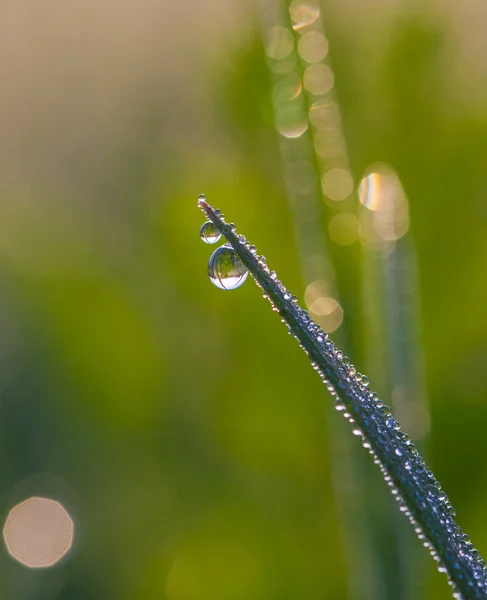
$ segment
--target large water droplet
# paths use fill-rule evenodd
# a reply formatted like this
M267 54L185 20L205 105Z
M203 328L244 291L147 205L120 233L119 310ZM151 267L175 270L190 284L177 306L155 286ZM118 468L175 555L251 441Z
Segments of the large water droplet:
M200 230L200 236L203 241L208 244L212 244L217 243L220 239L222 235L216 226L212 222L208 221L203 224Z
M231 247L224 245L214 251L209 260L208 267L208 274L212 283L219 288L225 290L232 290L241 286L247 278L248 274L247 269L235 251Z

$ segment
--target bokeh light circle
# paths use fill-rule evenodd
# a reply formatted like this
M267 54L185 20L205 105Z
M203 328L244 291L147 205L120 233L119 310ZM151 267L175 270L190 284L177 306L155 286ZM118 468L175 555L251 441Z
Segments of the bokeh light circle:
M8 514L3 530L3 536L8 552L14 559L30 568L43 568L52 566L59 562L72 547L74 538L74 523L67 511L59 502L48 498L36 497L31 497L13 507Z

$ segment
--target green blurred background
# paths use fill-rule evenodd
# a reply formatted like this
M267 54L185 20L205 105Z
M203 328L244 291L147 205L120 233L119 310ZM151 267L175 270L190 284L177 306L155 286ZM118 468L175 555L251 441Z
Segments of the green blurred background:
M3 522L14 505L34 495L54 499L63 505L75 523L74 546L62 561L50 569L30 569L10 558L5 544L0 555L0 598L7 600L50 599L285 600L335 598L448 598L447 582L406 527L405 554L426 563L402 573L419 587L412 591L395 577L387 583L383 574L403 569L404 554L390 547L390 526L373 515L373 506L397 511L367 455L330 408L331 399L252 281L228 294L210 284L205 270L211 248L202 244L197 232L203 220L195 201L201 191L258 247L281 278L302 300L308 281L299 259L308 226L296 225L297 209L289 202L280 137L274 126L272 76L262 37L262 16L270 3L215 0L181 2L88 0L70 2L4 0L0 8L0 191L0 504ZM485 475L487 394L483 368L487 361L487 134L486 5L478 0L406 3L387 0L327 0L321 3L321 21L329 43L328 56L355 188L370 165L378 161L393 166L409 200L411 258L417 262L417 281L412 283L419 335L415 348L430 416L420 442L457 512L458 520L481 552L487 553L487 479ZM336 274L335 283L344 309L344 323L334 334L360 370L370 373L371 387L387 395L395 384L381 370L383 347L371 348L366 341L377 332L373 306L388 301L381 286L368 279L364 263L380 271L380 259L368 257L358 241L345 248L329 240L327 225L341 205L327 201L310 229L320 232ZM359 494L337 448L341 445L354 468L367 473ZM352 580L373 553L379 567L364 579ZM364 293L373 312L363 310ZM361 208L355 193L349 201Z

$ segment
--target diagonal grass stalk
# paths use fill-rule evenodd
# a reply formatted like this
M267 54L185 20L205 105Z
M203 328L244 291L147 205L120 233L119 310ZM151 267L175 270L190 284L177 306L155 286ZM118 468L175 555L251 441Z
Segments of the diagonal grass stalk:
M250 246L243 236L238 236L233 224L226 223L222 214L207 203L203 195L197 203L207 217L223 235L271 303L309 358L312 366L320 375L335 401L335 406L352 425L352 432L362 440L362 444L372 456L403 513L407 516L419 538L437 563L440 571L446 573L455 598L467 600L479 600L487 597L487 568L479 553L455 521L455 512L446 495L407 434L403 433L388 407L368 387L368 379L360 374L320 327L311 320L307 312L298 306L297 299L278 279L276 273L270 270L263 256L257 255L255 247Z

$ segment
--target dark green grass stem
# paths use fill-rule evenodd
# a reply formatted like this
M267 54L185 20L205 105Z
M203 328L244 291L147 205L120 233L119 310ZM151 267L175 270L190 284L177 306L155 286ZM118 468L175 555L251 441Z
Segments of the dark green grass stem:
M243 237L237 235L234 225L226 223L222 214L209 205L204 197L199 197L198 204L209 220L214 224L237 254L289 329L309 358L314 369L318 371L335 401L335 407L351 422L353 433L361 438L363 446L372 454L375 463L379 465L385 480L399 504L400 510L408 517L418 536L438 564L439 570L446 573L455 598L467 600L477 600L487 598L487 569L481 556L455 521L455 511L441 487L407 435L401 431L391 412L374 393L369 390L367 378L358 373L341 351L337 349L324 331L311 320L307 312L300 308L295 298L282 284L267 266L264 257L257 255L256 250Z

